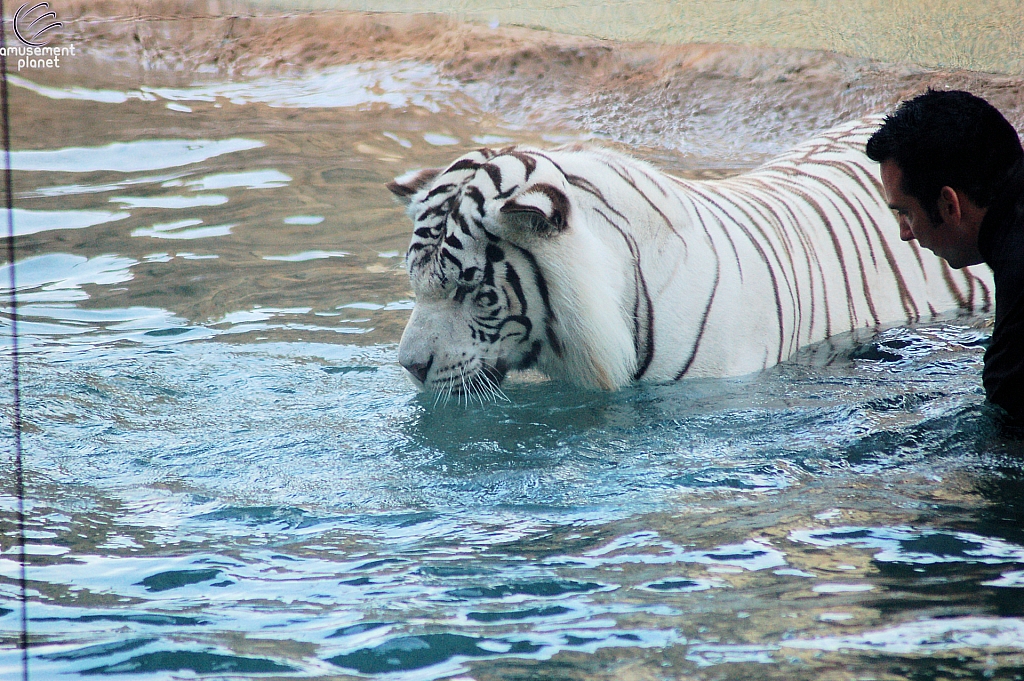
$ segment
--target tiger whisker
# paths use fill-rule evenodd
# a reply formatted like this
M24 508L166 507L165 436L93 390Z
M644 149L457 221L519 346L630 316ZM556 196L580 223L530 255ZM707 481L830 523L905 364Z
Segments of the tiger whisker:
M459 366L459 375L460 389L458 393L458 402L457 404L461 406L463 393L466 395L466 407L470 407L470 393L468 389L469 387L466 380L465 366Z
M495 384L486 371L481 371L480 375L480 389L479 394L481 405L482 407L485 401L493 402L494 393L493 389Z
M502 400L506 402L511 403L511 399L503 392L498 384L492 384L492 392L493 396Z
M479 385L480 389L479 393L482 406L485 397L490 401L495 401L498 394L498 387L496 382L486 371L482 371L479 375Z
M488 382L485 380L481 382L480 389L476 391L476 395L481 407L485 406L485 397L489 397L489 394L485 391L489 390Z
M441 399L442 406L446 406L450 400L451 394L451 383L450 381L440 390L439 390L438 394Z

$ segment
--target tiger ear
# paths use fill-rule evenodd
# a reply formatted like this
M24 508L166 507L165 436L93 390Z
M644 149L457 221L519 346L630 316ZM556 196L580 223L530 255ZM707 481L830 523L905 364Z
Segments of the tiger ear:
M414 170L397 177L392 181L386 184L387 189L393 193L403 204L408 205L412 200L412 196L436 178L442 172L442 168L431 168L427 169Z
M536 184L508 201L499 209L511 228L543 235L555 235L566 231L569 225L570 203L565 193L550 184Z

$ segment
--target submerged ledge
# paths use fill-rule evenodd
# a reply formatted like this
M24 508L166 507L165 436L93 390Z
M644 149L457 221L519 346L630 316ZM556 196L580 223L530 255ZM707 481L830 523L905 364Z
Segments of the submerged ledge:
M879 109L926 87L969 89L987 97L1020 127L1024 119L1024 77L891 63L819 50L694 43L686 44L619 42L510 26L487 25L462 21L447 15L274 9L269 2L83 0L61 3L60 18L65 24L53 46L74 44L82 53L55 70L22 73L26 78L107 84L188 85L208 78L248 78L295 73L358 62L415 60L436 65L441 73L465 83L484 82L496 86L496 99L508 90L512 102L526 93L533 98L550 93L648 95L655 91L680 91L695 81L756 84L770 102L783 106L799 99L805 106L831 108L840 119L863 113L864 104ZM845 92L857 89L859 106L850 106Z
M77 57L63 61L60 69L25 70L17 75L36 84L34 89L88 87L97 92L183 88L240 83L253 85L275 79L321 78L339 69L391 64L412 68L424 65L443 89L469 98L470 114L495 115L514 128L572 129L606 142L679 154L714 155L738 168L749 167L837 123L894 106L898 101L927 88L967 89L989 99L1020 129L1024 126L1024 77L888 63L828 51L715 44L625 43L517 27L478 24L439 14L398 14L343 11L285 11L243 2L92 0L61 5L62 32L53 46L75 44Z

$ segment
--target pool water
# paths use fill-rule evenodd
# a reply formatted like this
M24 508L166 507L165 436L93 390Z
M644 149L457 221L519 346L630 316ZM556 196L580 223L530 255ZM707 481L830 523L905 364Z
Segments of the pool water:
M1024 639L1024 447L1001 429L979 388L987 318L953 318L837 339L760 375L589 393L530 374L511 377L501 401L441 402L415 391L396 362L397 342L413 301L401 262L411 225L382 185L410 168L440 165L479 145L625 139L562 119L536 124L501 117L479 94L422 63L380 61L309 73L161 88L45 85L24 76L13 78L15 213L25 460L31 677L134 676L147 678L628 679L842 679L1023 678ZM20 669L14 475L0 476L0 677L15 678ZM672 171L694 176L739 170L777 150L795 134L698 149L640 147L633 150ZM587 121L629 117L602 100ZM3 355L11 357L10 309L4 308ZM4 421L5 458L12 462L11 423Z

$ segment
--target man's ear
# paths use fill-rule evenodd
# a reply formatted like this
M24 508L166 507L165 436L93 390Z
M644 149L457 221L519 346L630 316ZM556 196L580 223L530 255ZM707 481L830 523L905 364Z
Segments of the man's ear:
M416 193L431 182L442 172L442 168L430 168L428 169L414 170L397 177L392 181L386 184L387 189L393 193L403 204L408 205Z
M939 215L944 226L957 227L961 222L963 218L963 198L960 193L948 186L941 187L938 203Z
M569 226L570 202L565 193L550 184L536 184L507 201L499 210L508 226L514 230L534 233L540 235L554 235L565 231Z

